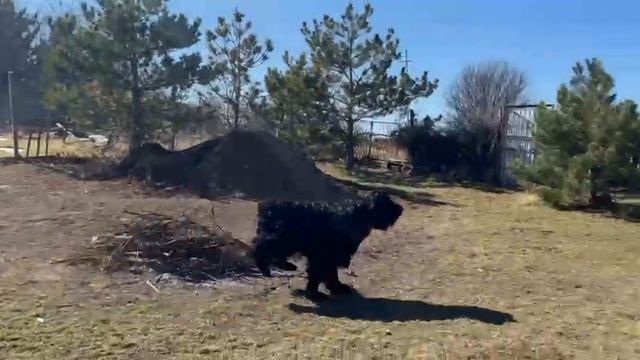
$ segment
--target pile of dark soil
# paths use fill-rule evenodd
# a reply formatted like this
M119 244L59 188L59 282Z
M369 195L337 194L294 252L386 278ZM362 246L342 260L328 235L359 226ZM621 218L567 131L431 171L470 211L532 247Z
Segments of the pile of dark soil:
M90 262L98 265L105 271L129 270L133 272L141 273L148 267L161 274L172 274L189 281L196 282L226 278L258 275L251 255L252 251L251 247L239 240L235 239L227 232L213 230L193 222L187 217L174 218L160 214L149 213L140 215L125 225L123 231L94 238L87 251L83 254L84 263ZM89 257L94 261L86 261Z
M258 131L234 131L224 136L181 151L169 151L157 144L145 144L122 161L115 169L114 176L132 176L152 183L180 187L191 191L202 197L211 199L221 196L236 196L258 200L274 199L304 201L337 201L356 196L354 192L348 190L320 171L311 160L291 146L266 132Z

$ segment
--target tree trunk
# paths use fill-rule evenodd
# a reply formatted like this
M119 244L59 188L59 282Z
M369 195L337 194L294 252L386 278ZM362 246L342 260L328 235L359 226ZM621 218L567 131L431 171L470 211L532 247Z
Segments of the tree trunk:
M238 100L235 100L237 101L233 104L234 120L234 129L237 129L239 126L239 116L240 108Z
M613 203L613 201L610 190L607 183L602 177L602 168L595 166L590 169L590 181L591 185L590 192L590 198L591 206L597 208L610 208Z
M130 62L132 73L132 89L131 87L132 95L132 125L130 142L129 146L131 151L141 146L143 141L143 128L142 95L142 90L140 87L139 80L138 65L137 60L133 60Z
M348 94L349 98L347 112L347 120L346 163L346 168L350 170L355 166L355 146L354 121L354 106L352 102L355 91L355 85L353 75L353 56L352 58L354 39L350 29L349 34L349 47L348 58L349 60L348 69L349 90Z
M354 127L354 123L353 119L347 119L347 128L346 151L346 169L353 169L355 162L355 140Z
M233 108L234 116L234 129L237 129L239 126L240 101L241 100L242 82L239 67L236 73L236 78L234 100Z

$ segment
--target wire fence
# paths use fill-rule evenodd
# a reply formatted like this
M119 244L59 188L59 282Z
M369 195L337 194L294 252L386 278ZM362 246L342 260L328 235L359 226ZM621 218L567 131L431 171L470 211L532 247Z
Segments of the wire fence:
M367 120L361 120L359 124L363 140L356 148L356 157L360 159L366 159L386 161L408 162L409 158L406 150L398 144L392 136L395 131L399 129L402 124L398 122Z

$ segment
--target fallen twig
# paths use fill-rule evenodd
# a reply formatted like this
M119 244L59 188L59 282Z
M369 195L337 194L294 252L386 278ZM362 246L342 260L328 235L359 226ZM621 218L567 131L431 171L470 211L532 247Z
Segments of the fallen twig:
M153 284L148 280L147 279L146 284L150 287L155 291L158 293L162 292Z
M217 281L217 279L211 275L205 272L200 272L200 274L201 274L213 281Z
M126 209L122 212L132 215L141 216L147 216L153 213L145 212L139 212L131 210Z
M81 257L62 258L56 259L52 259L50 260L50 264L77 264L87 262L98 262L99 260L94 256L83 256Z

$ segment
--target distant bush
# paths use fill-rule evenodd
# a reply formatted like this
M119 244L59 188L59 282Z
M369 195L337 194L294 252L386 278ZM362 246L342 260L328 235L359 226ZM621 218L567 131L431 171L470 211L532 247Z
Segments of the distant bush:
M420 121L411 121L398 129L392 135L400 145L405 147L409 153L414 170L423 174L442 175L454 180L489 181L493 170L493 164L489 149L490 144L480 145L475 141L475 137L470 137L463 131L445 126L436 126L441 119L428 117Z

